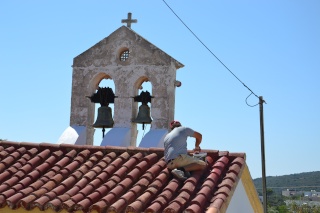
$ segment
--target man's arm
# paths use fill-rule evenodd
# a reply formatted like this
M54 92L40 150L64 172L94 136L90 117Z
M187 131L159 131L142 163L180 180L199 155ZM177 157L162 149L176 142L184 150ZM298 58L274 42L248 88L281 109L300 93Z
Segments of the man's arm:
M202 137L201 133L194 131L194 135L193 136L196 140L195 144L195 148L194 151L196 151L200 152L201 151L200 146L201 140L202 142Z

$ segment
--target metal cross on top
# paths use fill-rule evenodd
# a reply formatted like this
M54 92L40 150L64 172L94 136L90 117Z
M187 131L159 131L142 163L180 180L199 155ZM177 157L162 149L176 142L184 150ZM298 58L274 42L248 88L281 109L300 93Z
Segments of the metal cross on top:
M127 27L130 28L131 28L131 23L137 23L137 19L131 19L132 17L132 13L129 12L128 14L128 18L126 19L122 19L121 23L122 22L123 23L127 23Z

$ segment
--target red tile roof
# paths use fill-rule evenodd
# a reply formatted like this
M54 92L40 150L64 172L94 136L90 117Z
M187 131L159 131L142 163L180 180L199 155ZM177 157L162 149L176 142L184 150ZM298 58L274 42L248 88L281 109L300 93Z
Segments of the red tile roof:
M59 145L44 143L37 144L2 141L0 145L0 210L8 205L11 209L22 208L28 209L38 208L42 210L49 208L58 211L63 209L71 212L78 210L85 212L95 211L100 212L178 212L184 211L197 213L205 211L208 207L213 206L219 209L224 205L229 202L239 178L241 172L245 164L245 153L237 153L221 152L214 150L202 150L208 153L206 159L209 167L203 171L193 172L190 178L183 182L175 179L167 168L163 156L163 148L152 148L97 146L84 146L63 144Z

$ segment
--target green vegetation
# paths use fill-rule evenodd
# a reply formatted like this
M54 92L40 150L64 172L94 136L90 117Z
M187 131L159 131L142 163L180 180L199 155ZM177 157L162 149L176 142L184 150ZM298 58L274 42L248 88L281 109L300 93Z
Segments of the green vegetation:
M289 205L289 208L287 212L288 212L292 213L290 212L305 213L320 213L320 206L310 206L305 204L303 205L299 205L295 203L291 203L293 204ZM284 212L286 212L285 210ZM279 213L281 213L280 211Z
M268 206L268 210L267 208L268 213L320 213L320 206L301 205L295 204L297 203L293 203L288 206L283 205L283 206L274 207Z
M270 176L266 177L267 193L268 213L320 213L320 206L318 202L313 203L310 199L304 197L304 194L298 194L290 197L282 196L282 191L288 189L296 191L309 191L314 190L320 193L320 171L315 172L309 172L289 175L279 176ZM262 178L258 178L253 180L259 195L262 196Z
M320 171L316 171L314 172L308 172L295 174L279 176L270 176L266 177L266 182L267 188L272 188L274 192L279 193L283 190L290 189L296 189L300 191L308 191L313 190L320 191ZM257 190L261 195L262 193L262 178L258 178L253 180L255 186L256 186Z
M267 207L268 213L320 213L320 206L314 205L313 205L307 201L301 200L303 199L303 195L301 196L285 197L281 195L279 195L275 193L271 189L267 189L267 199L268 205ZM285 204L285 201L287 201L288 205Z

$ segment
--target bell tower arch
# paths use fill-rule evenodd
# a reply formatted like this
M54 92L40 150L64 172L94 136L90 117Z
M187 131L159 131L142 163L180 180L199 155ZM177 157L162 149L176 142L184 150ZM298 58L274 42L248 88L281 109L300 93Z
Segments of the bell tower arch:
M63 134L57 143L93 144L94 122L95 107L88 97L93 95L97 89L100 81L103 79L109 79L113 80L115 87L114 112L113 116L114 124L102 140L101 145L128 146L154 147L163 147L163 137L168 131L170 120L174 120L175 96L175 91L176 87L181 85L176 79L176 70L184 66L182 64L145 39L128 27L122 26L105 38L73 59L71 110L70 119L70 127ZM140 102L136 103L134 97L139 96L139 89L145 81L152 83L152 91L148 91L152 94L150 116L152 118L150 130L143 138L141 142L137 140L137 124L132 122L136 117L139 110ZM67 136L70 132L74 133L72 139L66 140Z

